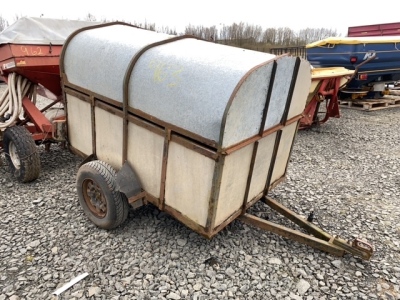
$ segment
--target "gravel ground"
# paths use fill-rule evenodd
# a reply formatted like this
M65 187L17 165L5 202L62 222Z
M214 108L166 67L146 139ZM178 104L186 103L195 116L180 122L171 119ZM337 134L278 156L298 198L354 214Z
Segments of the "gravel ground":
M342 109L341 119L332 119L318 128L300 131L296 139L286 181L274 189L271 196L298 213L306 215L315 210L315 223L332 233L346 239L365 238L375 246L375 253L369 262L350 255L336 257L267 232L246 225L236 220L211 240L203 238L174 219L150 205L130 212L128 221L113 231L100 230L88 221L79 205L76 193L75 178L81 159L54 145L48 153L40 146L42 169L40 178L31 184L19 184L7 174L3 153L0 177L0 299L57 299L52 293L78 275L87 272L88 276L60 295L59 299L305 299L400 299L400 226L398 222L400 213L400 107L371 112ZM260 202L249 210L281 224L288 224Z

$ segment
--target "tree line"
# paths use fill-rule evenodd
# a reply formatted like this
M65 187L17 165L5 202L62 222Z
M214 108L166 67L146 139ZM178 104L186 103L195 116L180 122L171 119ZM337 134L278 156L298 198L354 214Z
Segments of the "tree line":
M234 23L231 25L224 25L219 29L215 26L210 27L198 26L186 26L184 34L193 35L202 39L214 41L220 43L254 50L265 51L271 48L278 47L294 47L305 46L306 44L330 37L339 36L336 30L324 28L307 28L296 31L288 27L266 28L264 31L260 25L252 25L241 22L239 23Z
M236 23L230 25L210 26L212 27L188 25L185 27L184 32L179 33L174 29L167 26L160 27L156 27L155 23L143 23L135 22L126 22L145 29L173 35L192 35L202 39L233 46L249 49L267 52L270 48L279 47L297 47L329 37L339 36L336 29L320 28L305 28L296 31L288 27L268 28L264 29L258 25L254 25L242 22ZM90 21L110 22L115 20L109 20L103 19L99 20L89 12L83 20ZM0 14L0 32L8 27L9 23ZM21 17L16 15L15 20Z

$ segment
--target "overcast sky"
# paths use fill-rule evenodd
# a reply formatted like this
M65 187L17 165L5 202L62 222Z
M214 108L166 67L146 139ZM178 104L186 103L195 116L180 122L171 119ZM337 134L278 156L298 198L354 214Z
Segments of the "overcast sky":
M321 28L336 29L339 34L346 35L348 26L400 22L400 1L391 0L371 2L367 1L336 0L332 1L316 0L276 0L272 1L240 0L201 0L197 1L173 0L110 0L106 1L96 0L69 0L65 1L45 0L20 0L8 1L2 0L0 15L11 24L16 20L16 16L74 19L84 19L89 12L99 20L106 19L112 21L140 22L155 23L156 27L167 26L172 29L176 29L179 34L188 24L195 25L213 26L230 25L234 22L242 22L252 25L260 25L264 29L270 27L288 27L296 31L305 28Z

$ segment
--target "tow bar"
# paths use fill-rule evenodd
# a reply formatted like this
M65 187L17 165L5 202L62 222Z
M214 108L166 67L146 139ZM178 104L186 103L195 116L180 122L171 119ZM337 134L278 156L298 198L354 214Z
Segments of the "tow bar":
M263 219L247 213L240 216L239 219L245 223L274 233L298 242L308 245L312 247L329 253L336 256L343 256L345 252L346 252L359 257L365 260L369 260L374 252L373 246L367 242L360 239L356 239L350 243L347 241L336 236L329 234L320 228L271 198L266 196L262 199L264 203L302 228L306 230L309 234L304 233Z

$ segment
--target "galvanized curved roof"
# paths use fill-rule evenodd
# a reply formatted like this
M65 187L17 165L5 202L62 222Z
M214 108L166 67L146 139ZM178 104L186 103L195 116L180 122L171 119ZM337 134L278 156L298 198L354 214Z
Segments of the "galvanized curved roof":
M145 30L118 23L83 30L71 37L64 47L64 53L61 57L61 69L65 74L68 82L122 104L126 103L133 110L151 119L214 142L221 147L229 147L259 133L270 84L273 84L272 93L265 129L280 123L286 107L297 59L293 57L277 57L271 54L222 45L186 36L177 37ZM306 77L312 74L308 63L306 67Z

